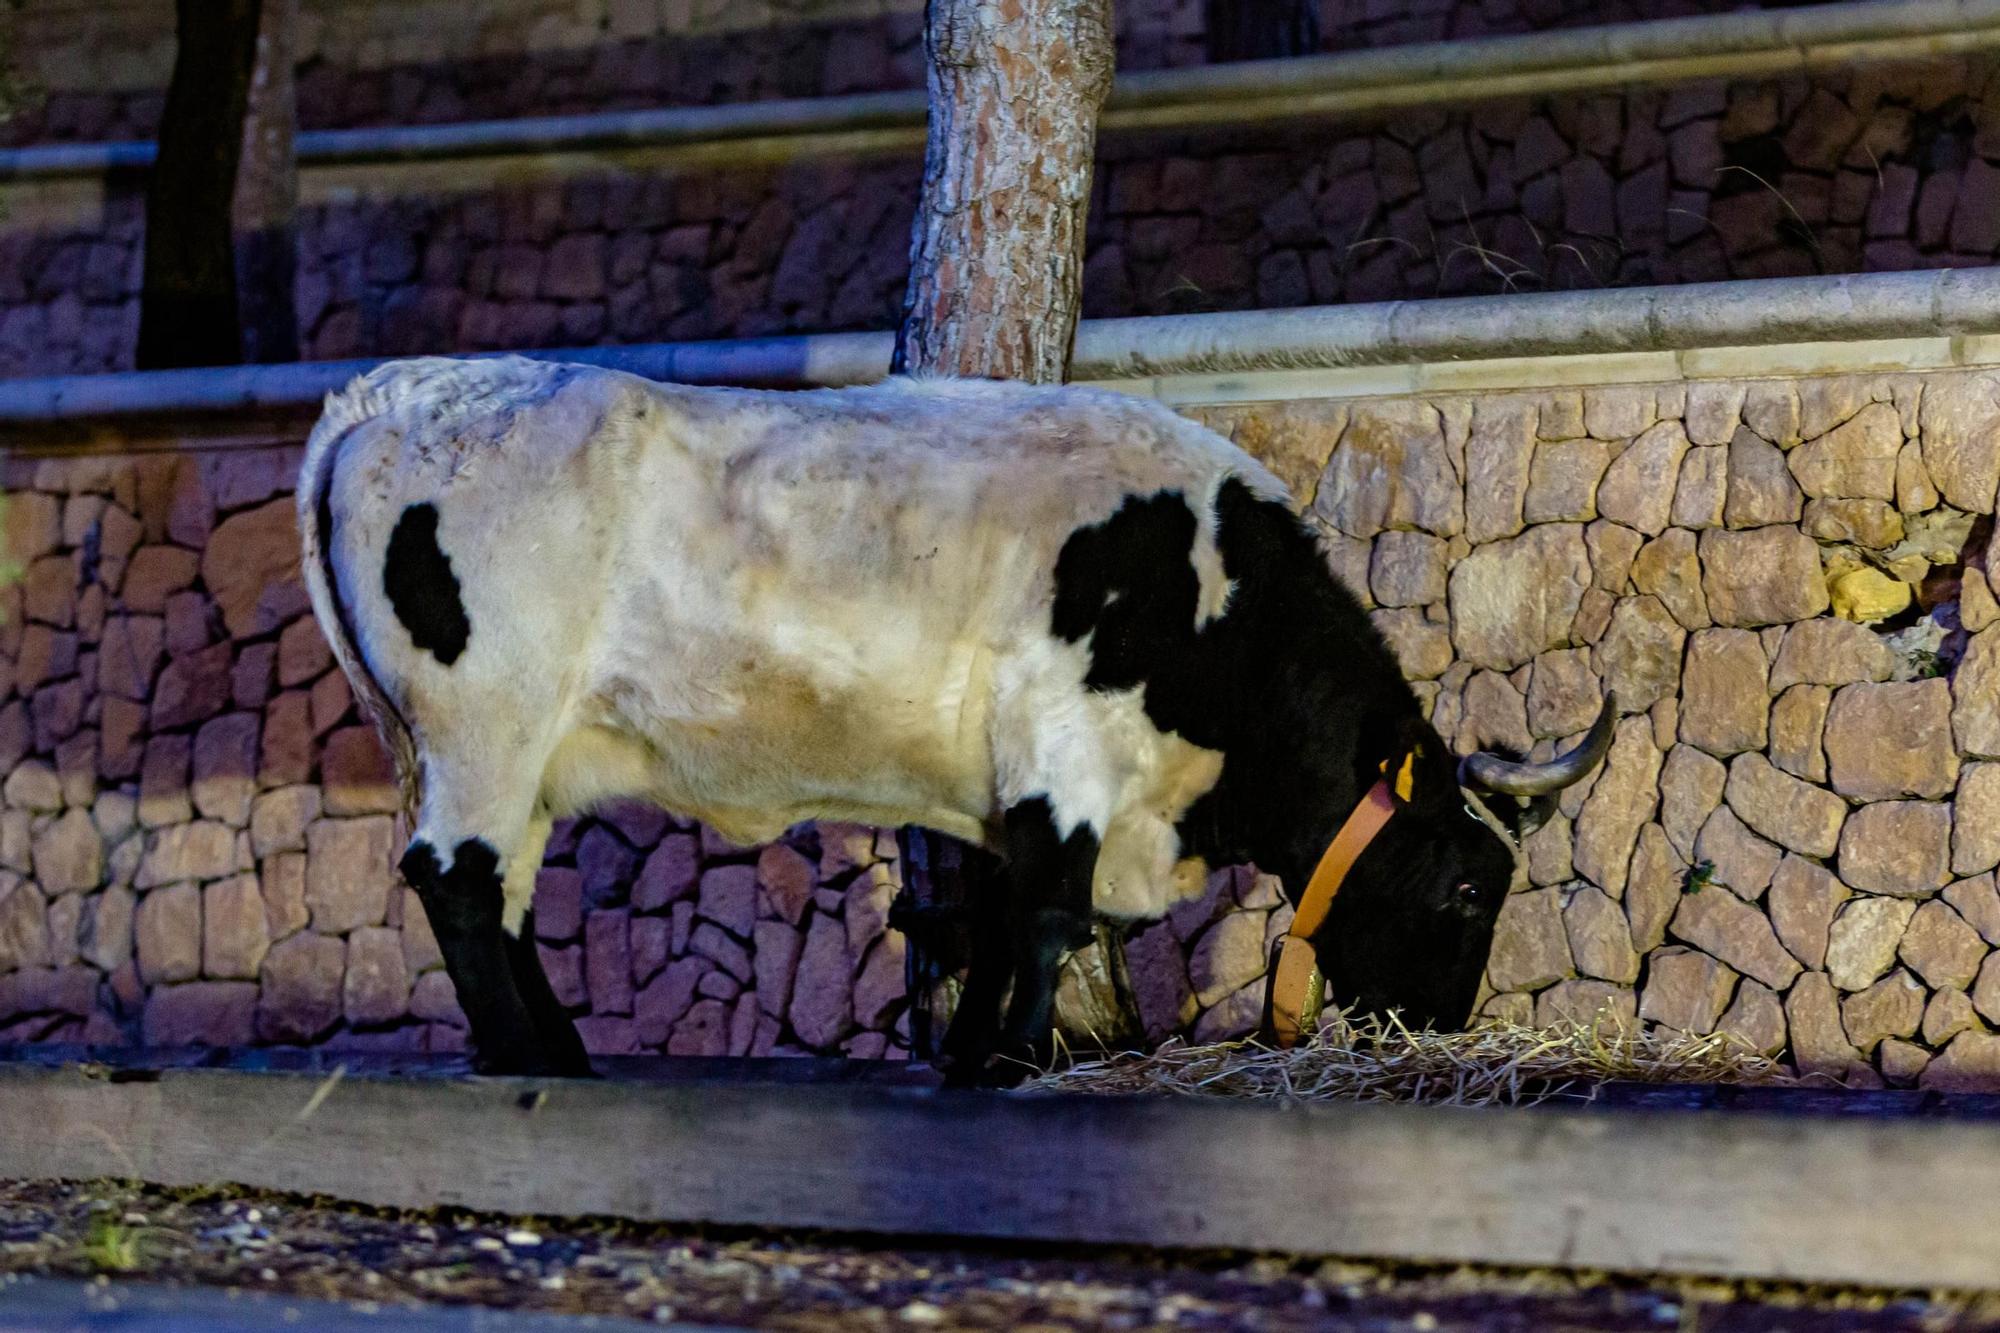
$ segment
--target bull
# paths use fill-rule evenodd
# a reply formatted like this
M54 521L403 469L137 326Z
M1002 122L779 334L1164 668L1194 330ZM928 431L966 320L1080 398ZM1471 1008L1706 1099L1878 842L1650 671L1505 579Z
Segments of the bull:
M1523 834L1605 753L1613 707L1572 751L1540 765L1486 753L1455 763L1357 600L1340 585L1277 478L1222 437L1156 404L1111 392L944 379L895 379L869 387L791 393L673 386L599 368L526 360L425 358L384 364L329 397L309 439L297 496L310 600L337 659L393 758L415 826L399 866L426 911L467 1018L480 1070L585 1075L590 1062L535 953L531 895L554 819L615 797L644 799L750 845L814 819L927 827L990 850L1005 868L978 908L984 942L945 1046L957 1079L1005 1081L1004 1061L1046 1057L1059 963L1091 938L1092 919L1154 920L1201 887L1210 866L1250 861L1278 876L1300 911L1291 942L1340 1005L1446 1029L1467 1022Z

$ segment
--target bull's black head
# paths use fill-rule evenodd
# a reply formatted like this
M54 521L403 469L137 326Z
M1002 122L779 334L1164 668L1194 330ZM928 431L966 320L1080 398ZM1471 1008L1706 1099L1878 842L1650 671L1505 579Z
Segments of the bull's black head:
M1456 1031L1468 1022L1489 954L1497 916L1515 878L1519 840L1545 820L1559 789L1583 776L1602 758L1611 736L1615 707L1609 699L1594 728L1572 751L1547 764L1531 765L1480 755L1456 765L1432 739L1415 740L1411 792L1355 865L1313 943L1327 987L1326 1004L1379 1017L1395 1012L1410 1026ZM1507 789L1497 793L1478 774Z

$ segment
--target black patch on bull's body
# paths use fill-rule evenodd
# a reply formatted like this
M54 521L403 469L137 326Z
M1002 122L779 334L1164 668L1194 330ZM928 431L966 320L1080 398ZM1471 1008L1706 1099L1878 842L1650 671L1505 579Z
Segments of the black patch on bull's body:
M1052 630L1072 643L1092 634L1089 685L1108 690L1144 685L1143 706L1154 725L1225 757L1218 784L1190 807L1178 827L1184 851L1218 865L1250 861L1279 876L1294 903L1338 828L1381 775L1380 764L1418 753L1415 797L1384 829L1348 879L1318 940L1332 1001L1378 1011L1397 1006L1411 1022L1458 1027L1467 1019L1514 863L1511 848L1466 812L1452 759L1402 675L1395 657L1356 598L1332 576L1314 535L1295 515L1230 477L1214 498L1216 541L1232 591L1222 614L1195 628L1200 591L1191 559L1198 517L1186 496L1171 491L1130 499L1107 520L1072 534L1057 561Z
M435 505L427 502L406 507L387 544L382 585L396 615L418 648L431 652L442 665L450 666L464 652L471 628L460 595L460 585L437 539L439 515Z

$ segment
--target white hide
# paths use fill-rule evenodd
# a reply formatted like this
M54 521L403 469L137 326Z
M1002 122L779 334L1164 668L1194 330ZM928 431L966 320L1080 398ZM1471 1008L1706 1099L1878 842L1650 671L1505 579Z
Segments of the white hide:
M518 928L552 818L611 796L640 796L752 844L810 818L921 825L989 846L1007 805L1046 793L1064 833L1086 821L1104 840L1095 887L1098 910L1124 917L1157 915L1190 885L1172 823L1220 774L1220 758L1154 729L1133 692L1087 692L1088 646L1057 640L1049 627L1056 555L1075 529L1107 519L1128 498L1176 488L1203 516L1193 551L1205 619L1227 603L1208 504L1226 476L1282 500L1282 484L1227 441L1153 403L1108 392L948 380L896 380L865 388L789 393L666 386L608 370L500 358L391 362L330 397L309 442L299 499L313 604L359 694L411 734L422 785L418 834L444 857L465 837L484 837L507 861L508 929ZM414 646L383 592L384 549L406 505L431 501L472 629L465 653L449 668ZM332 512L330 589L318 553L321 488Z

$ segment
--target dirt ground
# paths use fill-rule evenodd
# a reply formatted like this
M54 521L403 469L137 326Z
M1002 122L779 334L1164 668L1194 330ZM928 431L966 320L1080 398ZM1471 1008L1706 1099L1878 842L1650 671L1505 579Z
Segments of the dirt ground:
M926 1245L891 1248L853 1237L704 1232L602 1221L513 1219L453 1212L391 1214L319 1200L234 1190L172 1191L108 1183L0 1183L0 1272L214 1284L394 1307L435 1302L785 1330L1014 1329L1480 1330L1559 1333L1569 1330L1868 1330L2000 1329L2000 1299L1931 1294L1753 1288L1745 1285L1569 1273L1387 1267L1236 1254L1160 1254L1103 1249Z

